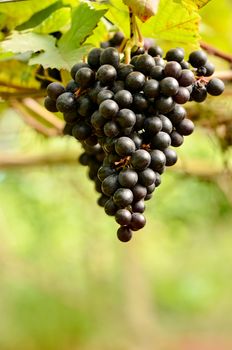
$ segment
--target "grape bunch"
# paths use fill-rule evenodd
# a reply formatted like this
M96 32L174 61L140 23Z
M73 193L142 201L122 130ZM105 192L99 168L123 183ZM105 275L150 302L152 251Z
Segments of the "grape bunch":
M194 124L187 116L184 104L192 100L199 102L204 101L208 94L215 96L220 95L224 89L224 85L222 81L216 78L207 78L214 73L214 68L203 51L195 51L190 54L188 61L184 60L184 51L180 48L170 49L164 58L162 49L157 46L151 46L145 53L143 49L133 56L129 64L123 62L123 58L114 47L92 49L87 58L87 62L80 62L74 65L71 70L72 79L65 87L59 83L53 82L47 88L48 95L45 99L45 107L52 112L62 112L66 123L64 134L71 135L83 145L83 152L78 160L81 164L88 167L89 178L95 183L95 189L99 193L98 204L103 207L107 215L114 216L116 221L120 226L117 232L119 240L126 242L130 240L134 231L142 229L146 223L144 214L146 201L152 198L155 190L161 183L161 176L167 167L174 165L177 161L177 155L174 148L183 145L184 137L190 135L194 129Z

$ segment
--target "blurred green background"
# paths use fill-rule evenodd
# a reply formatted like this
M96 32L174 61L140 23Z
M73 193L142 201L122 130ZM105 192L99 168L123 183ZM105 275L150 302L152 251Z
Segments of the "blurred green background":
M178 170L167 170L163 177L162 185L157 190L153 199L147 203L146 215L147 225L141 232L135 233L132 241L125 245L118 241L115 234L117 226L112 218L106 216L103 210L96 205L97 196L84 168L77 164L0 169L0 350L7 350L153 350L232 350L232 209L231 180L222 176L211 176L215 167L222 168L225 157L214 134L198 127L194 135L188 138L178 153L180 157ZM26 155L67 153L79 156L80 148L75 141L65 137L46 139L24 124L15 111L1 103L0 126L0 155ZM210 43L229 52L232 46L230 17L231 2L212 1L202 12L204 21L203 36ZM215 12L220 10L222 18L219 27L215 27ZM187 173L179 171L179 167L194 170ZM224 69L225 63L217 60L218 67ZM229 37L227 41L221 39L220 34ZM228 151L225 158L230 161L231 157ZM204 177L199 170L204 168Z

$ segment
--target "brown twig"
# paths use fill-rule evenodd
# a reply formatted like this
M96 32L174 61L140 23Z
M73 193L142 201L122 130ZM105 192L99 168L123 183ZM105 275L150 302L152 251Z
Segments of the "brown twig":
M225 53L222 51L207 43L203 42L201 42L200 45L202 49L203 49L210 54L215 56L219 57L228 62L232 65L232 55Z
M31 116L31 115L28 111L19 101L15 100L14 99L11 103L12 107L16 110L25 123L27 124L38 132L44 135L44 136L51 137L56 136L60 134L56 129L47 127Z
M56 129L60 132L62 132L64 126L64 122L59 119L52 113L48 111L35 100L31 98L26 98L22 100L22 103L29 109L35 113L40 117L42 118L50 124Z

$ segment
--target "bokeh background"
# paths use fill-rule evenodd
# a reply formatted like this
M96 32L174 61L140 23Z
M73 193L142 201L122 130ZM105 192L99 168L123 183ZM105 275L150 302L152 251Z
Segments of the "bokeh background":
M200 122L193 136L189 137L178 152L180 157L178 165L164 174L162 184L146 208L147 225L141 232L135 233L132 241L125 245L118 241L115 234L117 226L112 218L106 216L103 210L96 205L97 196L84 168L76 162L63 162L59 164L9 167L0 164L0 350L154 350L232 350L232 182L229 170L231 159L230 146L226 147L213 129L202 127ZM67 137L44 138L24 123L16 111L5 100L0 105L0 160L14 157L68 154L72 158L77 158L81 150L75 141ZM200 11L203 18L201 29L203 39L228 53L232 51L232 2L215 0ZM228 83L226 97L219 98L202 107L202 119L210 118L210 112L231 117L232 103L228 95L231 91ZM212 57L219 70L228 69L228 63Z

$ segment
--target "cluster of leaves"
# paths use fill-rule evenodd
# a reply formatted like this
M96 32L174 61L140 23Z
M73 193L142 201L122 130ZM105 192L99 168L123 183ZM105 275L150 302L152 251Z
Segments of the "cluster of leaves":
M4 73L0 78L0 93L2 82L5 87L8 81L12 83L12 62L16 61L19 66L13 81L15 86L40 87L32 78L36 65L41 65L45 68L55 68L66 71L76 62L84 57L92 46L99 46L100 42L107 38L108 31L118 29L122 31L127 38L129 34L129 24L128 5L132 8L141 21L139 25L144 36L165 40L172 46L177 45L186 46L189 50L198 46L199 38L199 16L198 9L206 4L209 0L200 1L196 0L117 0L105 1L57 0L46 0L39 2L35 0L24 2L0 3L0 60L4 67ZM147 20L144 22L145 16Z

